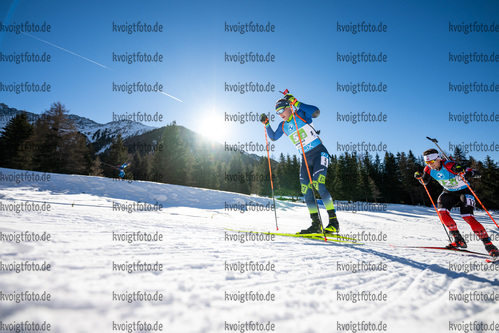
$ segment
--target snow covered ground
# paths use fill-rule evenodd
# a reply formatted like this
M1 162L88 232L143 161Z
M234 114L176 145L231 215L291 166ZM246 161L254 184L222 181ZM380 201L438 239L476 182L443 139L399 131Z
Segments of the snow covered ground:
M392 247L388 244L411 245L447 245L446 236L433 208L391 205L378 211L338 211L342 232L364 238L377 238L360 245L349 245L286 237L272 239L241 241L244 235L224 229L275 231L274 211L268 210L270 199L224 192L138 181L128 182L96 177L35 173L0 168L0 331L8 331L16 325L51 325L50 332L155 332L211 332L495 332L499 323L499 264L486 264L483 258L446 252ZM305 205L300 203L277 202L279 232L295 232L309 225ZM499 233L488 217L480 212L477 216L499 245ZM464 237L471 237L469 226L453 213ZM469 250L484 252L481 242L470 240ZM35 237L50 237L50 241L20 239L26 232ZM146 235L153 240L126 241L123 237L138 237ZM263 205L264 211L253 211L256 204ZM30 301L22 298L46 298L50 300ZM40 271L50 263L50 270Z

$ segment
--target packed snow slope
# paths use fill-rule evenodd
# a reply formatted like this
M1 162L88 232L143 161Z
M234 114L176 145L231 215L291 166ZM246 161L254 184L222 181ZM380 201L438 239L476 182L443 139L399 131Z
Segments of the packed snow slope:
M394 247L389 245L447 245L447 237L433 208L396 205L377 207L379 211L366 211L336 204L342 233L363 239L363 244L343 244L288 237L247 240L240 234L226 229L275 232L275 220L270 199L225 192L139 181L128 182L98 177L36 173L0 168L0 332L21 325L50 325L50 332L304 332L495 332L499 321L499 265L486 263L483 257L444 251ZM277 201L278 231L293 233L310 225L305 204ZM482 243L471 237L469 226L454 212L454 216L464 236L470 239L468 249L484 253ZM477 217L486 227L493 239L499 239L497 229L486 215L480 212ZM38 240L27 239L26 232ZM254 210L259 204L264 210Z

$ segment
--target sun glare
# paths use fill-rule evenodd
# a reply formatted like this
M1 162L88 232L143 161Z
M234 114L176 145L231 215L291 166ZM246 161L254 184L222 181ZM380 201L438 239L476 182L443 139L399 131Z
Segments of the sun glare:
M227 125L218 115L218 117L213 113L207 113L203 118L202 116L202 121L198 125L198 130L200 134L210 139L211 140L216 141L222 143L226 140L227 130Z

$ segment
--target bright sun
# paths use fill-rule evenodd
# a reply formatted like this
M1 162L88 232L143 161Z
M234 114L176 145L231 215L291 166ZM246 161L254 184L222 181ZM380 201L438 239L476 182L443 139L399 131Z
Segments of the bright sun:
M207 113L205 116L201 117L201 121L198 125L198 132L204 136L214 141L222 143L227 140L227 124L222 120L213 113Z

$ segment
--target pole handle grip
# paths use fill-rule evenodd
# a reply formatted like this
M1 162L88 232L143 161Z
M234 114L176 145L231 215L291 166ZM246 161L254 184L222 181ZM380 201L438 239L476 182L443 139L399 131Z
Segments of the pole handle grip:
M427 136L426 138L431 141L435 143L438 143L437 139L435 139L437 138L433 139Z

